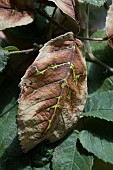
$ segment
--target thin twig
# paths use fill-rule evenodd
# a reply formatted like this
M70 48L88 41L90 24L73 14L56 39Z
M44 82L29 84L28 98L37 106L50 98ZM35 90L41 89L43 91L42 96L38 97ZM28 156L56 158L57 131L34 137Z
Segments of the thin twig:
M113 68L103 62L97 58L93 55L91 45L90 47L90 43L89 39L90 41L89 34L89 23L88 25L89 19L89 5L87 8L87 24L85 32L85 36L87 39L86 43L85 44L86 49L85 47L86 51L87 49L86 53L87 51L88 56L86 56L86 59L89 61L95 62L95 63L99 64L108 70L113 73ZM104 39L107 38L106 36Z
M94 38L88 37L90 38L87 37L75 36L81 40L85 40L88 41L86 40L93 41L101 41L99 42L104 41L106 41L111 39L112 37L113 39L113 35L112 35L109 37L107 36L103 38Z
M43 45L38 45L36 44L34 48L24 50L18 51L12 51L8 53L9 55L16 54L23 54L23 53L27 54L31 52L39 50L42 46Z
M87 61L99 64L108 70L113 73L113 68L103 62L94 56L93 54L89 53L90 58L88 57L86 57L86 59Z

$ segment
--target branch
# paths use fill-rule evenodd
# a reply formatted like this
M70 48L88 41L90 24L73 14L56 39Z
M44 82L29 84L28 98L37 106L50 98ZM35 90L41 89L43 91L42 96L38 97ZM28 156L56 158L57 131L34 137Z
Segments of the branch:
M30 49L23 50L19 51L13 51L9 52L9 55L16 54L23 54L23 53L27 54L31 52L39 50L43 45L34 44L35 47Z
M103 38L91 38L87 37L75 36L81 40L85 40L88 41L86 40L93 41L101 41L99 42L104 41L106 41L111 39L112 37L113 39L113 35L112 35L109 37L107 36Z
M86 55L86 59L89 61L94 62L101 65L102 66L108 70L113 73L113 68L103 62L97 58L93 55L91 46L90 45L90 41L88 41L92 39L89 38L89 23L88 25L89 19L89 6L87 6L87 24L85 32L85 37L86 35L87 40L85 44L88 56L88 58ZM103 41L103 39L106 40L110 39L108 37L104 37L106 38L100 39L100 38L96 41L100 41L98 40Z
M87 53L89 54L89 57L86 57L86 59L87 61L99 64L108 70L112 73L113 73L113 68L103 62L97 58L91 53Z

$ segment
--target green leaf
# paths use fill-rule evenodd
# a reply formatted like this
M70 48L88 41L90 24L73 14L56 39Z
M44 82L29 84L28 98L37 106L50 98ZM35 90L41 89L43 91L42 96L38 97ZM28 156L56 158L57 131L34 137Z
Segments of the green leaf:
M113 141L108 141L103 138L100 137L95 135L96 134L92 134L92 133L85 130L84 130L80 133L79 137L81 145L82 143L83 148L85 148L88 152L92 153L100 159L105 160L103 161L108 162L112 164L113 164L113 151L112 153L113 147Z
M95 117L109 121L113 121L113 85L112 87L113 81L113 76L108 78L103 82L103 83L99 89L94 93L91 95L89 95L89 96L85 110L86 110L86 113L85 111L84 116L90 116Z
M104 5L104 3L108 0L83 0L83 1L93 5L97 6L101 7L100 6Z
M12 51L19 51L19 49L17 47L13 46L6 46L8 47L4 47L3 50Z
M82 155L78 152L76 144L77 142L78 136L78 132L74 131L69 137L56 148L53 156L52 162L53 170L60 170L58 169L67 170L91 170L92 168L93 162L93 158L90 156L86 156L82 154Z
M29 154L24 154L20 147L20 144L18 139L17 134L16 117L18 109L17 99L19 94L18 84L20 80L20 76L16 75L17 76L7 78L4 82L0 87L0 96L2 100L0 100L0 169L3 170L18 170L16 169L23 170L34 170L32 169L38 170L38 168L38 167L42 166L39 169L45 170L49 170L49 165L44 165L47 164L52 156L54 145L48 145L43 143L39 145L28 153Z
M107 93L111 91L112 93L113 91L113 76L110 77L104 80L100 88L98 89L97 93L107 92L105 93Z
M93 110L89 112L84 113L83 115L89 117L94 117L95 119L95 117L109 121L113 121L113 110L108 110L110 109L106 110L102 110L98 109L100 110Z
M113 91L105 92L100 93L99 91L97 92L93 95L89 97L89 99L87 103L87 109L88 111L95 110L112 110L113 108Z
M8 56L8 51L3 51L5 50L0 49L0 72L2 72L7 64Z
M5 170L9 169L13 170L17 169L21 169L26 166L27 162L29 159L28 155L26 156L25 157L20 148L18 139L17 138L16 120L17 108L18 86L17 88L18 81L14 78L8 78L7 76L7 81L4 82L0 88L0 95L2 99L1 101L0 99L0 167L1 165L0 169ZM24 156L24 160L23 158Z
M111 76L110 72L105 68L99 64L96 64L91 62L87 62L88 79L88 88L89 94L90 94L96 91L102 84L104 80L105 79L109 76ZM94 55L94 56L98 58L105 63L111 66L112 68L113 66L113 57L111 57L113 54L113 50L109 48L106 41L100 42L96 42L90 41L91 48ZM105 31L101 30L100 31L96 31L91 37L94 38L98 38L102 37L101 38L106 36Z
M113 127L113 123L112 121L108 122L108 121L102 119L102 120L97 118L93 118L89 117L91 118L85 118L84 123L83 121L84 127L84 129L89 131L94 134L95 134L100 137L103 138L104 138L109 141L110 140L112 140L113 139L113 135L112 131Z

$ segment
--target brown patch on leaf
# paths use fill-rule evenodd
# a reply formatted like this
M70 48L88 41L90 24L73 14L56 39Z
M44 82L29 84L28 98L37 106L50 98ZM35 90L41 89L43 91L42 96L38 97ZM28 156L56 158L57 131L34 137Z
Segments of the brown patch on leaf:
M32 22L34 17L33 10L32 12L32 7L34 0L26 1L20 0L14 1L16 0L1 0L0 5L0 30L3 30L7 28L19 26L24 25L26 25Z
M109 9L107 14L106 21L106 32L108 37L109 37L113 36L113 2ZM113 47L113 39L112 37L109 41L108 39L108 43L112 49Z
M19 105L19 109L17 117L18 133L20 142L22 149L26 152L36 146L37 144L46 139L50 142L53 142L61 138L66 135L69 130L73 129L83 110L84 106L86 102L87 94L86 67L84 57L83 59L82 54L80 49L82 44L80 40L74 38L73 33L69 32L52 40L45 44L43 48L41 49L39 54L31 66L27 70L25 74L21 80L20 85L21 91L19 101L18 99Z

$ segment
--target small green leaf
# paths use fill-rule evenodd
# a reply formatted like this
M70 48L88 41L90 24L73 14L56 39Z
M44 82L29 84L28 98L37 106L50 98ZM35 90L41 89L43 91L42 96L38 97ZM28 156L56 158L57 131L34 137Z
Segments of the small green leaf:
M100 159L104 160L102 161L108 162L112 164L113 164L113 151L112 153L113 147L113 141L108 141L103 138L100 137L85 130L84 130L80 133L79 138L82 145L88 152L92 153Z
M53 170L60 170L58 169L67 170L91 170L93 165L93 158L90 156L86 156L82 154L82 155L78 152L76 144L78 137L78 132L74 131L69 137L56 148L53 156L52 162Z
M1 49L0 50L0 72L2 72L7 64L8 56L9 52L8 54L8 51L5 51Z
M108 0L83 0L83 1L88 3L92 5L99 6L99 7L103 5L104 5L104 3Z
M4 47L3 50L12 51L19 51L19 49L17 47L13 46L6 46L8 47Z

